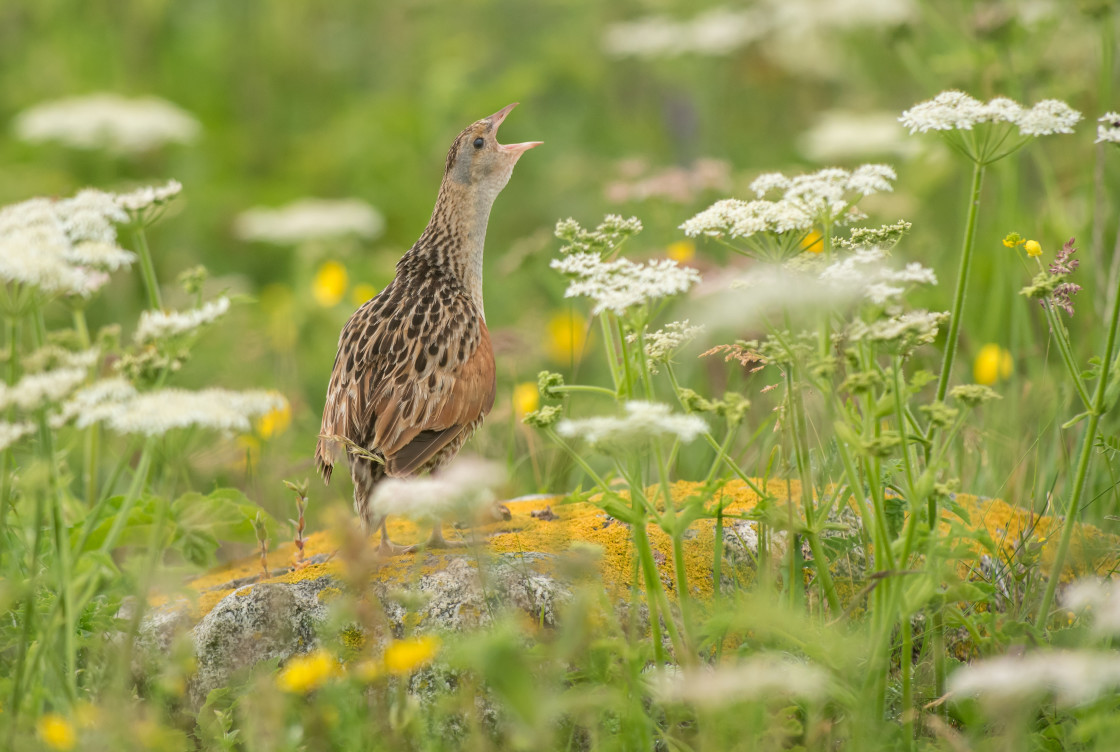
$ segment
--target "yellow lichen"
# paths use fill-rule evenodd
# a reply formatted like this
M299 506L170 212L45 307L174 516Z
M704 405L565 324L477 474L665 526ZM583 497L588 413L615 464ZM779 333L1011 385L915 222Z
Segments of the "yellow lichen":
M475 527L467 535L469 540L480 541L493 554L547 553L562 554L576 544L592 544L600 553L598 567L600 579L612 595L622 597L630 590L635 569L630 526L612 519L594 502L564 503L561 497L505 502L512 519ZM956 505L967 517L967 528L984 532L1008 553L1013 543L1028 531L1041 546L1040 556L1045 565L1053 560L1060 523L998 500L957 495ZM693 594L702 599L710 598L713 591L712 573L715 519L696 520L682 544L685 569ZM1075 530L1069 572L1110 571L1117 563L1118 539L1086 525ZM445 569L453 557L466 556L473 567L476 558L462 551L404 555L383 561L373 577L405 587L422 575ZM204 614L234 589L220 589L221 584L259 573L259 559L254 555L212 571L192 582L190 588L198 593L198 610ZM760 497L741 480L727 482L707 504L710 511L722 500L725 527L757 506ZM662 580L675 598L672 540L652 523L647 528L655 558L663 572ZM329 575L340 577L346 573L339 556L282 574L263 582L295 583ZM771 509L776 519L785 519L787 499L794 498L794 512L800 517L800 487L797 482L771 481L765 490L773 499ZM421 542L429 530L399 518L389 521L390 538L399 543ZM335 553L339 545L328 532L310 534L305 541L307 556ZM702 483L679 482L672 486L673 505L679 509L703 491ZM269 554L269 566L279 569L289 566L294 547L288 542ZM838 576L836 586L844 601L860 590L863 585ZM952 523L962 524L950 510L943 510L941 528L948 534ZM327 600L338 592L333 586L319 596ZM451 540L462 534L447 527L444 534ZM549 563L534 562L535 569L549 571ZM553 515L533 516L550 507ZM979 556L981 546L973 541L972 546ZM732 573L725 561L724 575L744 573Z

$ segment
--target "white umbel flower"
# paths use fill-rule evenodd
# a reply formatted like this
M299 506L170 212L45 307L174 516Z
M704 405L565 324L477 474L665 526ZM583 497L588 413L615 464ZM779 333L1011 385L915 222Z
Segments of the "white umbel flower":
M869 112L863 113L836 110L823 113L816 119L812 127L799 138L799 150L809 159L821 162L871 157L890 154L906 157L912 156L920 149L920 145L912 139L907 138L905 129L899 124L896 112Z
M35 431L35 425L25 422L14 423L6 421L0 421L0 451L4 450L11 446L25 436Z
M1020 135L1024 137L1072 133L1074 125L1081 120L1081 114L1062 101L1051 99L1041 101L1030 108L1025 108L1018 103L1004 97L995 98L986 104L960 91L945 91L930 100L918 104L903 112L899 120L912 134L933 131L972 130L979 123L1007 123L1018 127Z
M39 373L27 374L13 385L0 384L0 410L13 405L24 411L31 411L61 401L86 379L87 371L83 368L60 368Z
M858 199L875 193L891 191L897 174L888 164L865 164L852 171L836 168L827 168L813 173L791 176L776 172L763 174L751 183L750 188L758 198L753 201L723 199L679 226L689 237L702 235L715 238L747 239L760 234L775 236L793 235L795 240L804 235L819 222L843 223L852 219L854 206ZM774 200L766 199L771 194L776 195Z
M556 429L561 436L582 438L590 444L609 448L630 446L666 436L671 436L688 443L708 431L707 423L698 416L672 413L668 405L641 401L628 401L624 407L626 413L622 416L601 416L579 419L566 419L559 422Z
M934 271L916 262L912 262L902 269L891 269L885 265L886 254L882 249L875 247L857 248L854 252L835 262L819 273L821 281L847 289L860 289L867 299L878 305L884 305L902 295L910 285L937 285L937 279Z
M1120 144L1120 113L1114 112L1109 112L1098 119L1097 136L1095 143L1113 143Z
M493 503L495 499L492 489L504 481L504 470L499 464L470 458L461 458L430 476L409 478L388 478L378 483L371 502L373 508L378 515L402 516L416 520L438 519L452 514L470 517L476 512Z
M1089 702L1107 692L1114 692L1120 685L1120 656L1110 652L1055 650L1034 652L1021 656L1006 655L974 663L960 669L949 677L948 688L953 695L975 697L989 706L1000 707L1018 706L1029 700L1052 696L1059 705L1071 706Z
M137 259L136 254L118 247L114 244L101 242L82 242L71 246L63 252L62 256L66 261L81 267L89 267L109 271L114 271L131 266Z
M1063 602L1066 607L1075 611L1089 611L1094 631L1109 635L1120 635L1120 590L1114 582L1091 579L1083 579L1071 584L1064 593Z
M664 58L689 54L713 56L726 55L762 37L769 30L770 23L766 16L756 10L734 10L718 7L703 12L691 19L679 21L663 15L654 15L609 25L603 39L603 50L613 57Z
M737 664L723 665L713 668L707 667L659 671L650 678L653 697L663 704L684 704L708 708L724 707L747 701L768 700L776 696L815 698L827 693L830 678L825 670L805 662L797 662L770 655L755 655Z
M934 342L940 327L949 317L948 312L932 312L920 309L878 319L868 323L858 319L851 324L848 330L848 336L853 340L867 340L883 343L893 343L901 349L906 350Z
M594 301L593 315L609 310L621 316L629 309L655 300L684 293L701 280L699 272L690 267L683 267L670 259L653 260L640 264L621 258L605 262L597 253L571 253L571 254L551 262L551 267L572 278L564 297L588 297Z
M704 331L705 327L701 325L691 326L688 320L671 322L661 329L652 332L646 331L644 335L644 342L648 365L652 373L658 373L657 364L667 362L678 349L689 342ZM636 333L627 334L627 341L631 343L637 343L638 338Z
M80 427L86 427L100 420L107 412L132 399L137 395L136 389L126 379L115 377L96 381L75 391L63 404L60 410L50 416L50 426L56 430L76 419Z
M105 149L113 153L128 154L145 152L168 143L192 143L201 130L198 120L181 108L165 100L154 97L132 99L110 93L100 93L42 103L17 114L14 123L15 134L22 140L34 143L54 141L79 149Z
M241 213L235 220L233 229L236 236L244 241L269 243L277 245L297 245L311 241L353 236L369 239L378 237L384 229L384 218L374 207L359 199L344 199L332 200L305 198L276 209L257 207Z
M119 400L106 398L106 393L86 395L91 405L78 416L77 426L84 427L99 421L116 432L158 436L178 428L198 427L220 431L224 434L250 431L252 420L284 405L284 398L277 392L257 390L240 392L216 388L194 391L170 388L139 394L130 394L121 387L116 394L124 398ZM106 384L106 390L110 393L121 384ZM97 397L104 398L97 404Z
M137 344L143 344L157 340L191 332L218 319L230 309L230 300L224 296L216 300L210 301L198 308L180 312L176 311L165 312L148 310L142 313L138 327L133 338Z
M140 212L152 207L161 205L166 203L182 192L182 184L176 180L171 180L162 186L145 186L124 194L115 195L115 202L124 210L133 213Z
M116 224L127 220L127 214L115 203L113 195L94 190L84 190L71 198L59 200L37 198L0 208L0 280L37 288L43 293L87 296L104 282L103 270L115 270L134 263L135 255L116 246Z
M788 201L743 201L736 199L723 199L686 221L680 227L690 238L702 235L715 238L747 238L760 233L773 233L778 234L790 232L804 233L813 227L813 218L804 208Z

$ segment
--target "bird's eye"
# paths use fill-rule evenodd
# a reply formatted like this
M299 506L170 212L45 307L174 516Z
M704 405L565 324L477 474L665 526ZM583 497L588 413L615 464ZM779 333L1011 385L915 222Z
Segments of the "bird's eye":
M479 137L474 140L473 144L476 149L482 148L484 144L484 139L481 137Z

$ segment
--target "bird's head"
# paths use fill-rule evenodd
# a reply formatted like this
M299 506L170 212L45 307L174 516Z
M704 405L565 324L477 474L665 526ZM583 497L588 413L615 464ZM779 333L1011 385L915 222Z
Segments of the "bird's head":
M512 103L491 115L475 122L461 132L449 150L445 171L445 182L449 180L460 185L479 189L493 197L505 187L516 163L524 152L543 143L538 141L512 144L499 144L497 138L498 128L517 103Z

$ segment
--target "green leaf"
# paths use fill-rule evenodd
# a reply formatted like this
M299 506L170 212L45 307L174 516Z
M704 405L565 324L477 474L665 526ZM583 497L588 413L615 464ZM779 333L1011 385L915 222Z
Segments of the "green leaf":
M252 522L261 508L237 489L222 488L205 495L195 492L185 494L174 501L171 506L171 515L179 529L177 539L189 532L196 535L194 544L201 544L203 539L196 536L201 534L220 542L232 542L254 545L257 540ZM274 541L279 539L277 520L265 513L263 517L267 535Z

